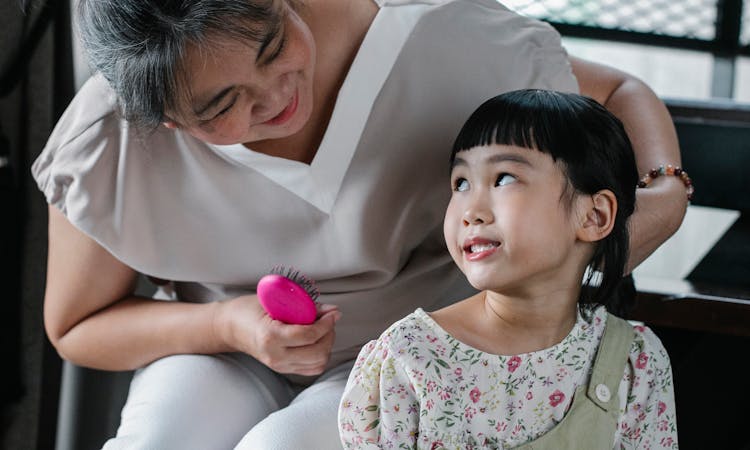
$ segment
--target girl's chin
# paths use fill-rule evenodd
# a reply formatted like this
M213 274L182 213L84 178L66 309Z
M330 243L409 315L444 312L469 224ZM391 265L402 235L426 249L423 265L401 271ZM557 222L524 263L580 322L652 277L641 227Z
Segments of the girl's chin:
M485 277L471 277L467 279L471 285L476 289L480 291L489 290L497 290L497 283L493 283L492 280L488 279Z

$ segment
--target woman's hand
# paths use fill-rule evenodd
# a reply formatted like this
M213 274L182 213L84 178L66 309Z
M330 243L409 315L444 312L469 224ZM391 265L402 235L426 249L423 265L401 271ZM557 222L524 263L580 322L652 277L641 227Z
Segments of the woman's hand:
M255 295L247 295L221 302L221 307L216 310L215 322L215 335L231 349L249 354L273 370L282 373L289 373L303 375L317 375L323 372L328 361L335 336L334 325L341 315L335 305L318 305L318 316L315 322L309 325L298 325L286 324L271 318L260 305Z

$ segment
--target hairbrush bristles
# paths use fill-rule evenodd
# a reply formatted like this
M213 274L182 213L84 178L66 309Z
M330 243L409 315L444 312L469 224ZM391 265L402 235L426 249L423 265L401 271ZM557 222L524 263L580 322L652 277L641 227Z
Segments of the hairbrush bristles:
M294 282L306 291L306 292L315 303L319 296L319 291L314 281L303 274L298 270L294 268L281 265L275 265L269 273L282 276Z

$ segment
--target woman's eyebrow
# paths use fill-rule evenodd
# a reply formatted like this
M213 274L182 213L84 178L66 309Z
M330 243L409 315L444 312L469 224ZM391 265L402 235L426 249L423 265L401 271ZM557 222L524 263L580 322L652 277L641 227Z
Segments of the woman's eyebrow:
M234 89L234 86L230 86L225 88L204 104L193 108L195 115L199 117L203 115L207 111L211 108L215 106Z

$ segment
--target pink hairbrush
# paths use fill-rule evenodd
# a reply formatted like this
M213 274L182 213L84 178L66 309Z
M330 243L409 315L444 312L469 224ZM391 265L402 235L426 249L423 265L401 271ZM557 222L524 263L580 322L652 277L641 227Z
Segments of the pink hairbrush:
M270 274L263 277L259 280L257 287L257 293L259 301L271 318L289 324L310 324L314 322L317 316L316 300L319 294L314 282L296 270L287 268L283 266L277 266L272 269Z

